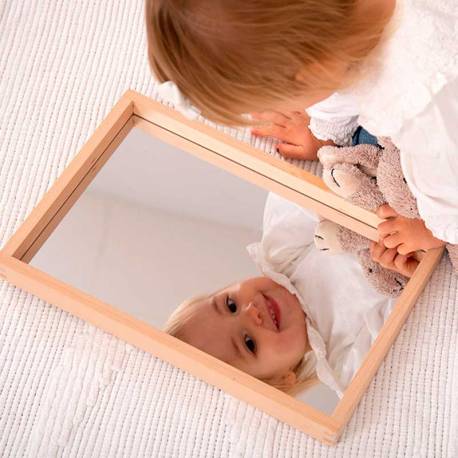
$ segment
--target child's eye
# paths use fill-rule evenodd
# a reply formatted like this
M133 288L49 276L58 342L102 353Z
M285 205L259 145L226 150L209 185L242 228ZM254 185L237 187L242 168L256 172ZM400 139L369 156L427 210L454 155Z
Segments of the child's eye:
M228 296L226 299L226 305L232 314L237 312L237 306L234 300L233 300Z
M256 347L255 343L253 339L247 335L246 337L245 335L244 341L246 346L251 353L255 353L256 349Z

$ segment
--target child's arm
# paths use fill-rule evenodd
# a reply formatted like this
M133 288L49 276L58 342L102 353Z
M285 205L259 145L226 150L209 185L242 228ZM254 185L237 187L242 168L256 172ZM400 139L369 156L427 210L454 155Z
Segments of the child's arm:
M418 250L426 250L439 247L444 246L445 242L435 238L430 230L429 230L422 219L405 218L396 213L389 205L385 204L380 207L377 211L377 215L382 218L389 218L378 226L378 232L384 246L389 249L395 249L401 255L406 255L414 252Z
M278 152L286 157L292 158L313 160L317 159L316 153L322 145L346 145L351 144L352 135L358 127L358 120L359 106L356 100L349 94L334 93L327 98L307 108L307 113L300 111L294 111L285 114L273 111L253 114L256 119L269 121L271 125L267 128L253 129L253 135L270 136L279 139Z
M293 159L312 160L316 160L318 151L321 146L333 144L333 141L325 141L317 139L312 133L309 128L310 118L305 112L293 112L283 113L272 111L258 113L252 113L253 119L270 122L270 125L257 127L252 129L252 134L258 136L268 136L276 138L281 141L277 146L277 150L282 156Z

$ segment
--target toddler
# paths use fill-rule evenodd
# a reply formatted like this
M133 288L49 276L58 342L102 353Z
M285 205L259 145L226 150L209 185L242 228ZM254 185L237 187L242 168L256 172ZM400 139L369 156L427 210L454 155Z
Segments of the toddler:
M323 142L347 144L360 124L375 136L389 136L400 150L402 169L409 187L416 198L421 220L400 217L387 205L378 210L379 217L390 219L379 226L381 245L402 255L418 250L458 243L458 54L455 49L458 38L458 3L454 0L302 0L210 1L148 0L146 6L149 58L154 72L160 81L174 81L184 95L208 118L228 124L247 124L243 114L256 112L255 117L271 124L254 130L254 134L274 136L280 140L279 151L286 156L311 159ZM311 120L303 111L308 107ZM375 250L382 257L379 247Z
M167 332L244 371L285 391L295 392L311 383L315 376L341 396L370 348L392 306L392 299L383 296L369 286L356 259L347 254L331 256L315 247L313 240L317 217L312 213L270 192L264 211L262 240L247 247L250 255L264 276L245 280L231 285L215 293L185 302L171 316L166 326Z

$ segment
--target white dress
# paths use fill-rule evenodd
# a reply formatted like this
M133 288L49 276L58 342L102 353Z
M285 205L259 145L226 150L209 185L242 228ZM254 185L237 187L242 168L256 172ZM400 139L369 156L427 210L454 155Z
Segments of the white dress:
M267 199L264 212L262 240L247 247L249 253L262 273L286 288L297 296L307 315L307 332L312 351L305 356L307 362L306 371L310 374L315 371L319 379L333 390L340 397L361 364L392 308L394 301L380 294L369 285L356 258L348 254L332 255L318 250L313 243L314 232L318 219L314 213L304 209L270 192Z
M345 91L340 92L306 110L312 117L310 128L318 138L334 140L337 144L347 144L357 126L361 125L375 136L390 136L401 152L401 165L409 187L416 198L420 215L436 237L453 244L458 244L458 0L397 0L395 11L391 22L392 30L387 39L365 65L365 78Z

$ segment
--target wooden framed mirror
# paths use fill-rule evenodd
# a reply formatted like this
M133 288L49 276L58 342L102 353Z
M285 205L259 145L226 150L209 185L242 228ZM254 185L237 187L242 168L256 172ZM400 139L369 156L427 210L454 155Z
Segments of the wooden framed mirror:
M274 387L227 362L199 349L202 345L191 345L162 331L165 322L178 304L197 294L210 298L233 282L260 275L245 247L262 240L267 209L274 205L283 210L305 209L337 223L373 240L377 240L376 227L380 221L376 215L353 205L329 191L320 178L198 122L187 120L175 111L132 91L128 90L0 253L0 276L52 304L212 384L328 444L336 442L398 333L442 254L442 248L427 252L399 297L393 301L377 335L340 397L321 382L292 395ZM282 307L273 313L269 331L280 331L279 315L289 316ZM263 303L259 318L267 321L269 308ZM217 303L214 313L221 314L227 302ZM234 351L244 352L236 341ZM269 305L269 295L262 295Z

